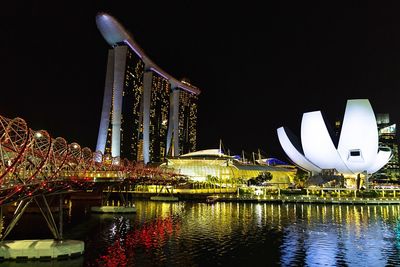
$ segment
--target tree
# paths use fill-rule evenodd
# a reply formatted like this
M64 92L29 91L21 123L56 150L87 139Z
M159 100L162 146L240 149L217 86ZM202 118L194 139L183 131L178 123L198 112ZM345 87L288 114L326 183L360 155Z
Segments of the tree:
M272 180L273 176L271 173L266 171L267 172L263 172L257 177L260 182L262 183Z
M252 178L248 180L248 185L254 185L258 186L265 185L266 182L271 180L273 177L271 173L269 172L262 172L256 177Z
M253 185L257 185L257 177L252 177L254 178L250 178L247 182L248 187L249 186Z
M218 177L210 175L208 175L207 174L206 179L209 184L212 184L214 189L215 189L215 186L218 181L219 181Z
M305 183L308 178L308 173L303 170L299 169L298 169L294 177L294 182L296 186L296 187L303 188L304 188Z

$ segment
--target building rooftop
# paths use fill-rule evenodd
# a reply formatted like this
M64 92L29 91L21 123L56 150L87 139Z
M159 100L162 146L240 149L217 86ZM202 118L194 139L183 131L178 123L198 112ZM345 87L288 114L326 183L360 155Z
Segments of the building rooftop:
M153 71L165 78L169 80L172 88L177 87L190 92L197 95L201 93L200 89L194 86L187 82L183 82L175 78L164 71L149 58L140 47L134 40L131 33L126 30L119 21L112 16L106 13L98 13L96 17L96 23L99 30L106 41L113 47L119 44L123 43L130 47L143 61L147 70Z
M185 154L179 156L179 158L190 158L197 157L195 158L213 157L230 158L234 158L232 157L222 153L220 149L207 149L205 150L201 150Z

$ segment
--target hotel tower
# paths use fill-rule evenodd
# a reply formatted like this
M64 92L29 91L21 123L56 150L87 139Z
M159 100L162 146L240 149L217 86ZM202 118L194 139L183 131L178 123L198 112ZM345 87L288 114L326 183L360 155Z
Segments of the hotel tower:
M177 156L184 153L196 151L197 117L198 97L200 90L185 80L179 81L165 72L149 59L143 51L136 43L129 32L113 17L105 13L101 13L96 16L97 26L106 41L113 48L109 49L102 111L96 150L108 155L146 163L162 161L167 156Z

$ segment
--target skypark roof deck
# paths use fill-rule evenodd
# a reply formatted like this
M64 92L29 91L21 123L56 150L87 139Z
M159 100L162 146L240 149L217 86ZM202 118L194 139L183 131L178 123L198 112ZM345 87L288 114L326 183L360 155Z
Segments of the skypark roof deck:
M96 23L99 30L103 36L106 41L113 47L119 44L123 43L127 45L142 59L145 64L145 69L153 71L160 75L169 80L172 88L177 87L190 92L197 95L201 92L198 88L186 82L180 81L170 75L163 70L151 60L134 40L132 36L122 25L119 21L110 15L106 13L98 13L96 17Z

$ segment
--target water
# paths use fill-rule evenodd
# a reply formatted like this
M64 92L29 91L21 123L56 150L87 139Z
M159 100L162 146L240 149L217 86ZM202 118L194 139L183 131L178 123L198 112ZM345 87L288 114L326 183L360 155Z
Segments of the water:
M165 203L146 201L136 201L137 214L121 215L92 214L88 212L90 203L74 201L66 216L64 238L85 240L86 252L82 258L56 263L52 262L34 262L32 266L119 266L169 266L321 266L400 266L400 205L376 206L285 204L219 203L211 204L188 202ZM21 221L10 235L8 239L51 238L43 219L38 214L25 214ZM7 266L21 266L10 261Z

